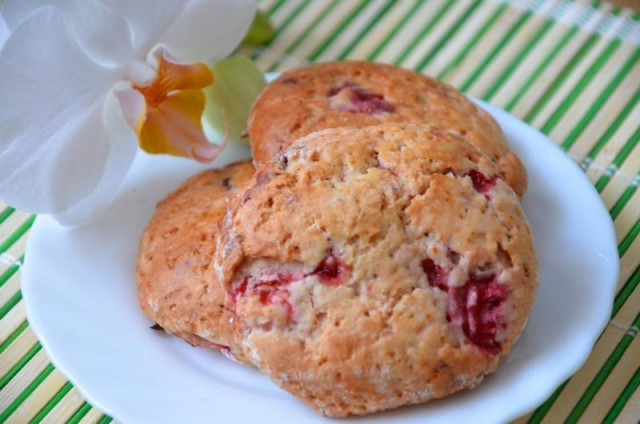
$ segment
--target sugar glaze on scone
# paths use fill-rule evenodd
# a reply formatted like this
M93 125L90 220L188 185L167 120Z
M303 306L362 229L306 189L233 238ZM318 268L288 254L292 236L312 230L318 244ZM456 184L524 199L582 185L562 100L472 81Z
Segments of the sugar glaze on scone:
M428 76L394 66L378 63L351 61L343 61L317 64L287 71L269 85L254 103L249 119L248 128L255 163L259 164L270 160L299 137L323 129L345 126L362 127L387 122L425 123L454 130L464 135L499 165L501 174L521 197L526 190L527 180L526 171L519 159L508 148L506 140L498 123L489 114L451 86L440 82Z
M537 285L537 267L530 229L513 189L503 180L495 163L457 132L424 125L391 123L359 129L335 128L310 134L282 152L275 160L259 168L242 195L235 198L224 221L225 235L216 255L217 271L228 292L227 301L246 356L273 381L321 413L332 417L367 413L425 401L476 386L488 373L492 373L520 335L531 311Z
M217 278L212 265L223 218L229 202L254 173L254 168L249 161L230 165L224 168L204 171L189 179L157 205L156 212L144 231L139 251L136 275L139 302L145 314L169 333L173 333L195 346L218 349L227 356L240 362L248 362L237 345L230 323L232 316L225 306L226 291Z

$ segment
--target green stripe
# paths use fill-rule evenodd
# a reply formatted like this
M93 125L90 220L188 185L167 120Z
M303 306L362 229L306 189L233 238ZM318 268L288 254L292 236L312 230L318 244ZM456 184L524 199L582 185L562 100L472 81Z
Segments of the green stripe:
M28 326L28 322L25 320L9 335L7 339L1 342L0 347L0 355L20 336Z
M66 424L76 424L80 422L92 408L92 406L86 402L73 414L73 415L67 422Z
M626 159L635 148L640 140L640 126L634 134L622 148L618 153L615 158L612 164L620 167Z
M524 24L525 24L534 12L528 9L510 28L508 32L504 35L496 45L480 64L460 87L460 91L467 91L476 80L500 52L510 41Z
M340 2L340 0L333 0L318 16L318 17L314 19L312 24L302 33L300 37L296 39L292 45L285 51L284 55L288 55L292 53L317 27ZM282 62L283 58L278 58L278 60L270 67L268 71L271 72L275 70Z
M442 49L460 28L469 18L481 3L481 0L475 0L465 11L445 34L436 43L433 49L427 54L423 58L416 67L416 70L422 72L431 61Z
M430 31L435 25L455 3L453 0L447 0L431 17L431 18L422 29L396 58L393 62L396 66L400 65Z
M281 25L277 28L271 40L272 41L278 38L282 33L299 15L311 2L310 0L305 0L297 6L285 19Z
M563 383L545 403L535 410L528 422L528 424L537 424L541 422L544 418L556 400L562 392L568 381ZM622 304L624 303L624 300L619 300ZM615 220L615 217L612 213L612 216ZM626 200L622 203L626 204ZM615 309L615 303L614 305L614 311ZM618 310L621 305L618 307ZM636 187L632 187L635 189ZM620 202L621 198L618 202Z
M550 29L557 21L553 19L547 19L544 24L529 40L525 46L521 49L513 60L505 69L492 86L488 88L482 96L484 100L489 101L495 95L498 90L508 79L515 71L522 62Z
M299 4L285 19L282 23L276 30L273 34L273 36L269 42L269 45L273 43L273 41L277 39L302 12L305 9L311 4L311 0L305 0Z
M486 32L492 27L499 17L501 17L504 12L509 9L508 5L504 3L498 7L484 23L479 30L467 43L460 51L456 57L437 75L437 79L443 80L466 58L469 52L483 37Z
M637 191L638 185L637 183L632 183L625 191L612 208L610 212L612 219L615 219L623 209L634 194ZM637 179L640 178L640 175L635 178Z
M613 318L619 311L629 297L634 291L638 285L640 281L640 264L631 276L620 290L616 296L614 302L613 308L611 316Z
M336 38L367 5L369 4L367 0L361 0L349 13L338 25L332 32L314 52L309 56L309 60L313 62L326 50L329 45L331 45Z
M0 422L4 422L24 401L54 369L53 365L49 364L14 401L0 414Z
M12 265L1 275L0 276L0 288L17 272L20 267L17 265Z
M362 40L379 22L386 13L396 4L396 0L388 0L387 2L375 15L367 24L367 25L353 40L347 47L337 58L337 60L344 60L351 52Z
M281 25L276 29L273 35L266 46L272 45L273 43L282 33L295 19L310 3L310 0L305 0L297 6L285 19ZM261 52L265 51L265 48L261 48L254 52L252 56L254 60L258 57Z
M536 424L540 423L553 404L559 396L569 381L567 380L557 388L555 392L538 408L534 412L526 424Z
M112 418L106 415L103 415L99 421L98 420L98 424L107 424L111 422L112 420Z
M582 60L598 41L599 37L595 35L591 35L584 44L583 44L555 78L549 87L545 91L524 118L525 121L530 122L534 120L549 100L558 90L564 82L572 73L574 69Z
M609 46L609 48L605 49L597 59L593 65L589 67L569 94L556 109L541 129L542 133L549 134L573 104L580 94L582 94L599 71L615 52L622 43L618 40L614 40Z
M631 397L636 391L640 385L640 368L638 368L629 382L610 410L607 415L603 421L603 424L613 424L616 420L623 409Z
M372 52L367 55L366 59L370 61L374 61L379 55L382 51L387 45L397 34L405 25L410 18L414 16L417 10L423 5L428 4L420 0L416 0L410 9L402 18L385 37L382 42L377 45Z
M18 239L23 236L26 232L32 225L36 217L35 215L32 215L24 221L17 229L14 233L9 236L0 246L0 253L6 252Z
M29 351L0 378L0 390L4 389L5 387L11 380L42 348L39 342L36 342Z
M592 104L578 124L574 128L561 146L567 151L575 142L589 124L603 107L604 103L609 99L611 95L617 88L637 62L640 57L640 49L636 49L636 51L632 54L609 83ZM576 97L579 95L584 87L576 86Z
M618 153L612 163L612 164L619 168L626 159L632 150L633 150L640 140L640 128L638 128L634 134L630 138L625 145ZM595 186L598 191L601 192L612 177L612 175L603 175L598 181Z
M50 413L53 408L60 402L73 387L71 383L67 381L62 387L45 405L36 415L30 422L30 424L35 424L40 423L44 419L46 415Z
M0 214L0 223L2 223L16 210L12 207L6 207Z
M618 249L619 255L622 258L631 244L633 243L637 236L640 231L640 220L638 220L629 232L624 238L620 244Z
M528 78L525 83L523 83L510 101L506 104L505 109L507 111L511 111L522 97L526 93L541 74L556 57L559 53L573 37L578 31L578 27L572 27L552 49L548 55L544 58L533 72Z
M592 34L578 50L555 78L552 83L538 100L533 107L525 117L524 120L528 122L533 121L550 99L562 85L567 78L571 75L577 65L586 57L589 52L597 43L601 38L596 34ZM615 40L610 44L619 43L619 40ZM571 31L578 31L578 28L575 28ZM605 52L610 49L606 48Z
M19 302L22 297L21 291L18 291L0 308L0 319L4 318L7 313Z
M271 17L272 15L276 13L279 8L287 1L285 0L279 0L271 6L267 11L266 14Z
M587 158L593 159L598 154L627 118L640 99L640 90L637 90L621 111L591 149L587 155ZM619 157L620 153L616 156Z
M633 336L626 334L621 340L586 390L576 405L571 413L567 418L566 422L576 422L580 417L593 399L596 394L624 354L626 350L633 340ZM640 314L638 314L633 325L637 327L640 325Z

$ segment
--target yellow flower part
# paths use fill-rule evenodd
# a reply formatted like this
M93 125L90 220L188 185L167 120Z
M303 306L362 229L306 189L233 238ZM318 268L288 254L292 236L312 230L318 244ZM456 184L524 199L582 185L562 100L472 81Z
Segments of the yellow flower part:
M137 90L144 96L145 106L134 128L138 136L140 147L150 153L162 153L193 158L202 162L208 162L215 158L219 150L219 146L210 143L203 133L201 118L205 105L205 96L203 88L213 83L213 73L204 63L193 63L185 64L177 62L163 51L158 54L157 77L147 86L133 85L133 89Z

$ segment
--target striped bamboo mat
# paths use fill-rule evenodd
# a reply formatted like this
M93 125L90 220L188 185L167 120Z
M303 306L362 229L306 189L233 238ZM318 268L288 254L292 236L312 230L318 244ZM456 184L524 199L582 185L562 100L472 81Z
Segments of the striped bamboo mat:
M603 2L556 0L424 0L265 0L260 2L276 27L276 35L266 48L247 51L265 71L280 70L307 62L341 59L366 59L392 63L434 75L472 95L495 104L543 131L588 174L615 222L621 264L621 273L611 319L586 364L556 391L547 402L517 423L598 422L638 422L640 415L640 338L636 337L640 326L640 203L640 75L640 13ZM34 217L0 204L0 422L108 422L112 420L90 406L64 377L51 365L27 323L20 291L20 268L24 258L24 248Z

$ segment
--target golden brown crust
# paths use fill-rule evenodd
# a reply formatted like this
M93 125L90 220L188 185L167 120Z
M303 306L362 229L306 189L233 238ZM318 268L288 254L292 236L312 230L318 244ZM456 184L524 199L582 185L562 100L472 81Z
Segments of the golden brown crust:
M260 167L242 195L235 199L224 222L225 234L216 256L220 278L229 292L228 307L236 315L234 323L247 357L275 382L324 415L363 414L440 397L477 385L486 374L493 372L519 336L532 308L537 280L537 267L530 231L514 191L500 178L496 164L458 133L424 125L391 123L359 129L335 128L310 134L288 148L275 160Z
M210 348L217 348L241 362L247 362L237 344L229 322L231 315L224 307L226 292L216 277L212 264L223 218L230 199L238 193L239 189L255 172L250 162L241 162L219 170L206 170L189 179L157 205L156 212L144 231L139 250L136 274L139 302L145 314L169 333L173 333L193 345Z
M402 122L425 123L455 130L465 135L486 154L499 164L501 173L520 197L525 193L527 184L526 172L516 155L510 152L499 124L485 111L452 87L424 75L400 68L379 63L342 61L318 64L285 72L265 89L253 106L248 127L255 164L267 162L300 137L315 131L342 126L363 127L385 122ZM358 108L348 102L355 96Z

